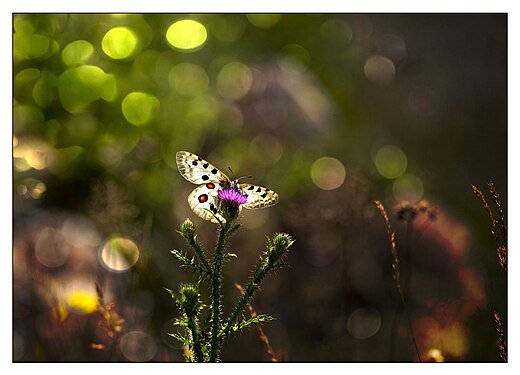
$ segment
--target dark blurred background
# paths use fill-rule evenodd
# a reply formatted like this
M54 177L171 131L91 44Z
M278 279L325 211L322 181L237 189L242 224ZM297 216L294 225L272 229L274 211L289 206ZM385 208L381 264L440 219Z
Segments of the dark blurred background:
M14 210L13 279L13 361L182 361L183 348L170 336L179 313L164 287L176 290L180 283L194 280L169 253L173 249L189 249L176 231L187 216L195 223L207 251L212 250L217 226L198 218L188 207L187 196L195 186L180 177L174 155L181 149L200 155L234 177L253 174L252 182L269 187L280 195L279 205L264 210L243 212L243 227L232 240L231 251L239 256L225 265L224 310L228 313L239 295L234 283L246 284L258 255L265 249L265 236L284 230L297 240L286 260L291 266L268 278L252 302L254 310L277 318L262 326L279 361L320 362L418 361L392 272L392 259L385 221L373 201L380 200L388 212L401 262L401 282L422 361L500 361L493 311L499 312L506 328L506 276L498 262L488 214L470 185L478 186L495 210L486 185L493 181L505 207L507 180L506 66L507 62L507 16L503 14L68 14L17 14L13 16L14 121L13 126ZM271 361L255 328L232 337L224 347L223 361ZM102 288L104 313L96 308L100 298L96 283Z

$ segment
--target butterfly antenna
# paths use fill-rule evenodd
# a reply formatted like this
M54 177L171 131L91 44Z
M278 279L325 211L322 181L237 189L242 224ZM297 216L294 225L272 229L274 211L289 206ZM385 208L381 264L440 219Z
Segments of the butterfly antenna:
M243 176L236 179L236 181L238 181L242 179L250 178L254 177L250 175L246 176ZM231 168L228 165L228 168L232 175L234 174Z

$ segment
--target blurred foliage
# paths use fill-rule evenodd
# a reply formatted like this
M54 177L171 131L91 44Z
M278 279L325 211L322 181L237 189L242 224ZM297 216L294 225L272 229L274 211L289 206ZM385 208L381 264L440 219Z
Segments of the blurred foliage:
M438 208L438 217L405 222L392 215L398 250L412 255L401 263L408 271L411 312L423 358L462 361L499 361L492 310L507 323L505 278L497 260L485 210L472 193L471 184L482 186L492 180L506 203L506 15L336 14L15 14L13 19L14 313L14 361L182 361L182 350L171 337L176 310L164 289L189 280L169 253L179 242L174 230L187 217L198 220L185 201L193 186L179 176L174 154L181 149L199 154L232 176L253 175L252 182L267 186L279 194L281 203L270 209L244 213L242 233L235 238L232 251L240 258L229 265L225 294L238 297L233 282L245 284L267 234L284 231L292 234L297 244L287 261L292 266L268 281L252 304L259 313L266 311L279 318L264 329L278 358L289 361L412 361L415 355L406 330L395 331L399 298L391 277L391 259L385 227L372 200L381 200L388 209L405 201ZM224 352L224 361L270 361L270 356L255 332L237 337ZM92 304L96 281L104 290L104 302L111 303L125 322L117 341L100 329ZM212 241L213 225L204 221L199 228Z

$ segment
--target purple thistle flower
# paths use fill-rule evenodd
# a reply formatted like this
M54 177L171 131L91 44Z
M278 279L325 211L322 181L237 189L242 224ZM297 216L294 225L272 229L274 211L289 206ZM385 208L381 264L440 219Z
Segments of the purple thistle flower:
M237 188L233 187L228 187L218 192L218 196L221 200L226 201L226 203L239 205L247 203L247 195L243 195Z
M231 186L233 187L228 187L218 192L218 197L221 202L221 213L224 217L227 222L234 221L232 220L236 219L240 210L240 205L247 203L247 195L241 193L237 187Z

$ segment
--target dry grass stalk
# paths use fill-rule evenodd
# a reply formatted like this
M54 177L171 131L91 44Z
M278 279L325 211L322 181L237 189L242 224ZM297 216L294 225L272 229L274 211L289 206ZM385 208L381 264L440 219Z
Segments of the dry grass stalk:
M271 361L274 362L279 362L279 360L274 352L274 351L270 345L268 337L265 334L261 326L257 325L258 330L259 332L259 336L261 340L264 344L268 353L271 357ZM257 315L253 308L250 304L248 304L248 308L250 312L252 318L256 317ZM243 288L240 284L236 283L235 282L235 286L240 292L242 296L244 292Z
M400 276L398 267L399 263L396 248L395 236L395 232L392 231L388 216L386 211L383 205L380 201L376 200L374 202L376 206L379 210L385 221L388 236L391 243L392 267L392 274L395 281L398 289L402 297L402 293L400 283Z
M494 185L495 184L491 182L489 183L488 184L488 188L489 192L493 195L494 201L499 213L498 224L499 224L502 231L502 234L504 242L507 242L507 230L505 222L505 216L504 212L502 208L502 202L499 194L496 190Z
M392 265L392 272L400 297L406 315L411 336L412 340L419 362L423 362L422 361L415 337L412 324L411 318L408 311L406 307L406 303L404 295L401 286L400 282L399 265L399 260L397 254L396 248L395 233L392 229L390 223L386 210L382 203L378 200L374 200L375 205L379 210L385 221L388 236L391 244Z
M504 271L507 271L507 248L504 246L499 246L497 249L497 253L499 261L500 264Z
M490 217L491 228L492 226L491 232L495 238L497 255L500 265L505 272L507 271L507 228L505 222L505 215L502 206L502 202L499 194L496 190L494 185L491 181L488 185L488 189L493 198L498 211L499 216L498 221L494 218L490 207L481 191L476 186L471 185L474 192L481 200ZM504 329L500 315L495 311L493 310L495 325L498 335L496 342L500 354L500 358L507 363L506 343L504 335ZM496 228L500 227L502 239L501 240Z
M499 216L498 220L494 218L492 211L483 194L475 185L471 185L474 192L481 200L490 217L491 231L492 234L495 239L497 255L500 265L504 271L507 271L507 228L505 222L505 217L499 193L496 190L494 185L491 181L488 185L489 191L493 197L498 210ZM502 241L497 231L497 227L501 229Z
M98 298L98 302L97 309L98 313L101 317L98 322L98 326L102 328L106 333L111 340L113 345L116 341L123 328L125 320L120 316L114 308L116 304L110 303L105 305L103 298L103 292L101 287L96 283L96 290ZM94 343L90 344L93 349L102 350L110 350L110 348L103 344Z
M505 221L505 216L504 211L502 207L502 202L499 194L496 190L494 185L491 181L488 185L489 192L490 192L494 199L495 204L497 207L499 215L495 225L496 227L497 223L501 230L503 245L497 245L497 253L501 267L506 271L507 269L507 246L506 248L507 240L507 229Z
M496 234L495 230L496 226L496 222L494 218L491 210L483 194L476 186L472 185L471 185L474 192L481 200L490 217L490 222L492 226L492 228L491 232L496 239Z
M504 332L500 314L495 311L493 313L495 322L496 330L498 334L497 341L497 346L499 350L500 356L500 357L504 362L508 362L507 361L506 342L504 336Z

